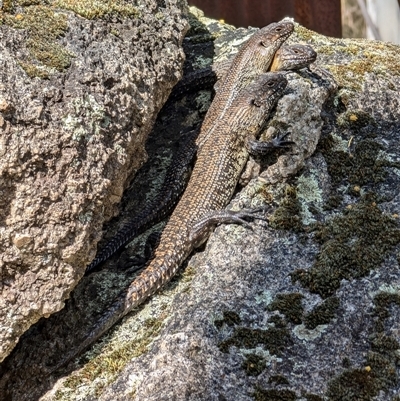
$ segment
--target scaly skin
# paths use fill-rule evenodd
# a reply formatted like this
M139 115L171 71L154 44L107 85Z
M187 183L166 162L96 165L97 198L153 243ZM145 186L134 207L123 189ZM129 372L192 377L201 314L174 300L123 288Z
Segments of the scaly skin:
M151 203L150 203L132 219L124 225L110 241L101 249L93 260L86 269L86 275L109 258L134 238L142 233L165 218L172 212L187 184L190 174L190 166L195 156L197 148L195 144L195 140L198 134L198 130L194 130L188 134L183 145L175 155L173 163L167 171L166 179L162 187L160 192Z
M182 79L174 88L169 99L176 100L191 92L203 89L211 89L217 81L223 79L225 75L229 72L232 60L227 60L227 62L218 63L210 67L203 68L195 71ZM284 45L276 52L268 71L283 71L298 70L308 66L316 60L317 53L308 45L295 44L293 45ZM221 84L218 82L218 86Z
M249 137L255 137L263 126L266 118L285 90L287 82L283 75L275 73L265 73L252 84L240 92L232 102L226 114L226 120L221 121L214 134L206 140L198 153L197 158L188 186L161 235L160 243L155 252L154 258L148 266L114 302L101 317L96 326L83 342L59 365L53 371L67 362L96 340L117 321L148 298L152 294L171 279L184 261L197 246L206 240L213 227L220 222L244 222L241 214L237 217L231 213L223 211L231 198L242 170L248 158L248 152L245 145Z
M270 71L283 71L298 70L307 67L316 60L317 54L312 47L308 45L294 44L294 45L283 46L277 51L273 60L270 67Z
M87 268L86 273L90 272L128 243L135 237L139 235L155 224L167 217L171 212L177 203L181 194L185 188L189 174L190 166L196 153L197 148L195 144L195 139L199 133L195 132L190 134L185 143L176 156L172 164L168 170L165 182L162 187L158 196L137 215L132 220L125 224L122 228L98 253L95 258ZM316 60L316 53L310 46L304 45L292 45L288 46L282 46L275 54L271 67L275 71L282 71L297 70L305 67ZM197 74L195 84L201 81ZM208 68L207 72L209 76L212 71Z
M219 122L226 119L226 115L232 103L239 93L257 77L268 70L276 52L293 31L294 27L293 23L286 21L282 21L277 23L273 23L261 29L254 34L249 39L240 49L231 63L229 71L222 80L211 105L202 124L200 132L196 142L200 148L210 136L214 135L214 130L219 126Z

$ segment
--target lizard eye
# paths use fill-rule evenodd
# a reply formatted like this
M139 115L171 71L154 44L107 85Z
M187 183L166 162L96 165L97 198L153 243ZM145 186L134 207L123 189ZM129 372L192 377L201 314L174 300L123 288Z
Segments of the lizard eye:
M273 87L275 84L275 82L268 82L267 85L269 87Z
M278 27L276 28L275 29L276 32L281 32L282 31L282 27Z
M268 44L267 44L262 41L261 40L260 45L266 48L268 48Z

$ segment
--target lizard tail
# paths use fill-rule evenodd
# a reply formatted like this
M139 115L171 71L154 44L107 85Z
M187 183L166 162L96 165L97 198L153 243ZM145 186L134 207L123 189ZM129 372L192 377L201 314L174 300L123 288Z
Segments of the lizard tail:
M173 251L170 250L152 260L145 270L143 270L125 290L121 292L99 317L92 329L79 345L69 352L65 358L49 371L50 374L56 371L76 357L97 340L117 322L136 307L140 305L162 286L168 282L174 275L181 264L187 257L191 250L182 245L181 249L173 248Z
M180 149L175 156L174 161L168 170L166 178L159 195L143 210L136 216L124 225L120 231L100 250L93 261L86 268L85 274L89 273L102 263L106 261L120 249L128 243L134 238L165 218L170 214L176 205L185 187L190 175L191 165L195 156L197 148L195 142L198 135L199 129L194 129L187 134Z
M129 312L132 308L126 309L126 298L125 296L127 291L126 291L117 298L113 300L115 301L108 307L106 311L102 313L99 320L97 320L95 326L82 342L69 352L67 354L57 365L51 368L49 374L52 374L78 356L97 340L106 332L118 321Z

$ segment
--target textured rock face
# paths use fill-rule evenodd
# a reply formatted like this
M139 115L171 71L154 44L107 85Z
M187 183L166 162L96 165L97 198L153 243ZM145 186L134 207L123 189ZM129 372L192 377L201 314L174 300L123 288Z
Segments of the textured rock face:
M324 37L298 26L290 42L310 43L319 54L317 64L329 70L339 85L339 90L330 96L326 78L306 72L288 75L289 89L279 103L270 124L277 130L290 130L296 143L290 153L276 154L263 163L262 179L254 179L234 197L230 206L235 208L268 206L268 222L256 222L252 231L234 225L217 227L203 250L191 258L182 274L119 325L65 370L51 371L66 351L82 340L96 320L96 316L132 278L132 274L114 269L136 253L142 239L135 240L121 257L112 259L105 269L81 281L64 310L32 327L0 369L0 398L12 400L128 400L297 400L301 401L346 400L397 401L400 390L398 360L400 345L399 201L400 175L399 47L379 42L338 40ZM203 19L191 21L191 36L183 42L192 67L223 58L233 52L251 32ZM160 147L161 133L172 136L171 128L178 130L200 120L207 107L208 92L201 91L165 108L157 120L151 142ZM146 170L151 178L159 176L160 157ZM136 200L125 199L128 210L146 197L138 193ZM134 182L137 189L149 178Z
M42 316L47 316L63 307L63 302L82 275L86 265L94 256L103 223L115 214L115 205L120 199L127 180L146 161L144 143L158 113L173 86L180 77L184 54L180 46L188 24L182 16L182 6L175 0L161 2L149 0L144 2L113 2L113 7L107 2L55 2L60 8L53 8L45 2L20 2L24 7L17 2L3 2L3 11L0 15L0 269L1 286L0 307L0 360L10 352L21 334ZM75 9L80 15L62 8Z

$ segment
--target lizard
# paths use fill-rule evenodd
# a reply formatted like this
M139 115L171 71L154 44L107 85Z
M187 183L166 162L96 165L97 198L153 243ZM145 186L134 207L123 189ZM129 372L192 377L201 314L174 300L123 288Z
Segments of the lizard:
M307 45L297 44L287 45L280 48L276 53L274 57L269 70L273 72L286 71L292 71L301 69L307 67L316 60L317 54L311 46Z
M166 178L157 197L122 227L110 241L99 251L94 260L90 263L86 269L86 274L90 273L98 266L109 258L138 235L140 235L152 226L165 218L170 214L177 203L181 194L185 188L190 175L190 167L196 154L197 147L195 143L198 134L198 130L192 130L186 136L182 145L174 157L173 162L167 171ZM272 71L287 71L298 70L307 66L315 61L317 55L311 46L296 44L294 45L282 46L275 54L270 69ZM181 94L190 88L186 81L185 86L178 89ZM195 75L195 83L197 87L199 81L206 82ZM269 145L269 149L274 148L274 143L270 143L264 147ZM220 77L227 73L226 69L219 74ZM211 69L207 69L208 76L210 76ZM215 83L213 77L212 78L211 83ZM281 145L287 144L285 140Z
M225 74L221 87L214 99L209 109L201 126L200 131L194 146L198 147L211 133L212 127L217 117L221 117L222 112L230 103L241 89L250 83L252 79L267 70L272 61L274 54L293 31L294 27L293 23L289 21L282 21L277 23L273 23L261 29L251 36L247 42L243 44L238 53L234 58L231 64L232 68L230 69L229 74ZM104 256L97 258L86 268L86 273L94 269L98 264L107 259L108 251L104 251ZM110 250L115 247L109 247Z
M169 100L178 100L188 93L203 89L213 89L217 91L222 78L227 74L232 63L232 58L222 62L216 63L211 66L196 70L185 77L175 86L170 96ZM308 66L316 60L317 54L310 45L294 44L292 45L284 45L276 51L272 62L268 70L271 71L288 71L299 70Z
M225 119L225 115L238 93L258 76L267 71L272 62L274 56L276 52L291 34L295 28L292 22L283 20L277 23L270 24L254 33L242 46L234 58L230 66L229 71L222 79L211 105L207 112L202 124L196 143L199 148L209 137L213 135L213 131L220 120Z
M212 136L208 137L199 151L187 188L171 216L161 235L159 244L150 263L133 281L125 291L118 296L107 310L101 314L100 318L92 330L76 349L69 353L64 360L55 367L52 372L62 366L89 346L119 320L171 279L191 252L205 241L215 226L222 223L237 223L249 226L247 218L265 218L254 214L254 211L242 211L236 212L224 210L234 191L239 177L248 157L246 143L249 137L255 137L263 126L266 119L286 88L287 80L283 74L267 72L258 77L255 81L239 92L226 113L226 119L220 121Z

